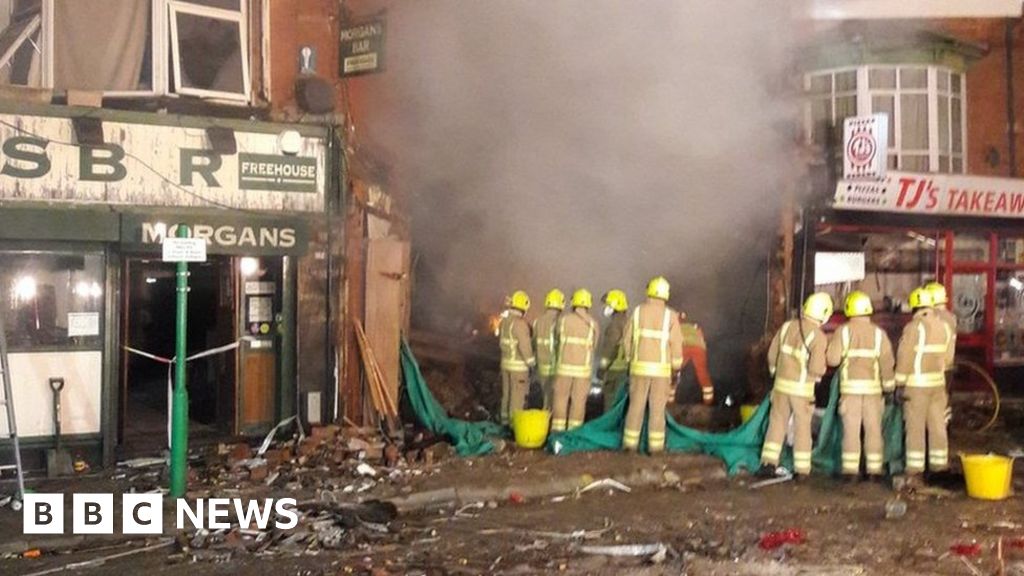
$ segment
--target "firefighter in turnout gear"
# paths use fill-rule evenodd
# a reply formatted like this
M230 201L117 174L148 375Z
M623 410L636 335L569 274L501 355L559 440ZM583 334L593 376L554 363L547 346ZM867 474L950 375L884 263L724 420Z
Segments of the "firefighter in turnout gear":
M956 315L948 309L948 296L946 288L940 283L936 282L932 282L925 285L924 288L931 296L934 312L938 318L948 326L952 335L950 341L949 349L947 351L947 367L946 365L947 376L955 367L955 359L956 341L958 322Z
M874 478L882 477L884 449L882 430L882 420L884 405L883 394L894 391L894 369L895 359L891 342L886 333L870 320L873 308L869 295L856 290L846 297L845 314L850 319L833 333L827 348L827 365L839 368L841 396L839 410L843 425L842 456L842 475L854 480L860 475L861 449L861 429L863 425L867 475Z
M904 401L904 416L906 424L906 473L913 478L925 471L927 438L927 467L933 472L945 471L948 467L948 444L946 424L946 412L948 404L945 377L953 335L952 329L940 319L933 307L931 292L922 287L912 291L908 299L914 313L912 320L905 326L898 346L895 380Z
M628 320L628 302L625 292L616 289L610 291L604 295L603 300L605 304L604 314L609 317L609 321L602 334L599 352L604 410L608 411L614 403L622 387L628 379L628 372L629 364L625 355L623 345L623 336Z
M594 350L598 342L598 325L588 312L592 305L592 294L583 288L574 292L571 301L571 310L560 315L556 332L556 359L552 409L551 431L556 432L574 429L582 425L585 419L586 401L589 394L593 369Z
M634 309L623 338L624 353L629 362L629 402L623 434L623 449L630 451L638 450L645 412L649 414L647 423L649 451L653 454L665 449L666 405L673 393L674 376L683 367L682 338L678 313L667 305L670 289L668 281L662 277L656 277L649 282L647 290L647 300Z
M703 330L695 323L686 321L687 317L686 313L680 313L680 323L683 340L683 346L684 368L692 363L696 377L702 393L702 400L705 405L712 405L714 398L714 388L707 365L707 348Z
M561 290L553 289L547 293L545 300L545 312L533 322L533 333L537 362L537 372L542 392L544 409L550 409L553 389L554 371L556 361L555 348L555 335L558 319L565 306L565 295Z
M524 291L516 291L507 299L507 308L499 324L499 341L501 352L501 364L502 397L500 409L501 423L507 425L513 413L524 409L527 395L529 390L530 372L536 362L532 346L530 328L524 317L530 306L530 299Z
M759 474L765 476L773 476L779 463L790 417L794 417L794 472L801 476L809 475L811 468L812 439L811 424L815 401L815 386L826 371L827 340L820 326L829 319L833 311L833 304L830 295L823 293L814 293L807 298L803 306L802 318L785 322L771 342L767 358L769 371L774 377L769 424L761 454L762 468Z

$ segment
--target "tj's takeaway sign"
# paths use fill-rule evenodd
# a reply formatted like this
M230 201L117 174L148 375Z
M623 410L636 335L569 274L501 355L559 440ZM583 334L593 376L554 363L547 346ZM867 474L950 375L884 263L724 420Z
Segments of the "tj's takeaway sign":
M839 209L927 215L988 217L1007 218L1024 218L1024 180L947 174L926 174L895 172L888 172L887 176L878 180L840 180L837 184L832 207Z
M327 151L323 138L303 137L298 154L289 155L279 152L278 133L233 131L237 150L230 153L213 149L204 128L102 121L103 143L79 145L71 118L0 115L0 199L142 206L205 207L215 206L267 211L323 211Z

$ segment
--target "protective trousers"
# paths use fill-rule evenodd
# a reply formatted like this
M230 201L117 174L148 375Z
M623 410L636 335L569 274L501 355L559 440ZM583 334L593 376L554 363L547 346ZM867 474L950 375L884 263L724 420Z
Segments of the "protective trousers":
M605 373L602 385L602 391L604 402L604 411L607 412L613 405L621 389L628 378L627 372L623 371L612 371L610 370Z
M948 443L946 423L946 412L948 401L945 385L932 387L907 387L904 392L904 416L906 424L906 471L909 475L924 472L925 464L926 437L927 435L927 451L929 468L934 472L948 469Z
M543 408L546 410L551 410L552 406L555 376L540 376L540 383L542 395Z
M648 412L647 428L648 432L648 449L651 454L663 451L665 447L665 432L666 422L665 413L666 405L672 392L671 379L640 376L631 376L629 384L629 402L623 436L623 449L633 451L638 449L641 431L643 426L645 411Z
M501 370L502 389L502 397L500 409L501 424L507 425L512 414L525 408L525 403L529 388L529 372L524 372Z
M843 426L842 453L842 474L857 475L860 471L861 449L861 426L864 430L864 449L867 464L866 468L869 475L883 475L883 464L884 448L882 432L882 419L884 403L881 394L845 394L840 398L839 411Z
M811 460L812 444L811 425L814 407L814 399L773 391L771 397L771 407L769 422L761 457L762 463L778 466L791 414L794 419L794 471L798 474L809 474L811 470Z
M556 432L574 429L582 425L585 419L586 403L590 387L590 379L565 376L555 376L554 379L551 430Z

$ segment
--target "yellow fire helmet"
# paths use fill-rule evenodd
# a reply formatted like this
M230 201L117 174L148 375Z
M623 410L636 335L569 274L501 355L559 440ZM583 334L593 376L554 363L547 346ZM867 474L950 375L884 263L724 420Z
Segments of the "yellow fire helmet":
M628 308L628 300L626 295L622 290L614 289L606 293L603 299L605 304L607 305L616 312L625 312Z
M662 276L658 276L649 281L647 289L647 294L649 297L667 301L669 299L670 289L670 283Z
M873 312L873 306L870 298L864 291L853 291L847 297L845 301L845 315L850 318L861 316L870 316Z
M523 312L527 312L530 306L530 299L526 292L521 290L517 290L510 295L507 300L507 306L511 308L519 310Z
M923 287L930 293L933 305L938 306L947 304L948 300L948 296L947 291L944 285L938 282L930 282Z
M823 323L827 321L831 316L833 312L833 301L829 294L821 292L816 292L807 297L803 306L803 313L804 317Z
M552 289L547 294L545 298L545 308L552 309L562 310L565 306L565 295L560 289Z
M592 295L587 289L578 289L572 294L571 304L573 308L583 308L588 309L592 307Z
M919 287L910 292L908 299L908 302L912 309L931 307L934 305L932 293L925 287Z

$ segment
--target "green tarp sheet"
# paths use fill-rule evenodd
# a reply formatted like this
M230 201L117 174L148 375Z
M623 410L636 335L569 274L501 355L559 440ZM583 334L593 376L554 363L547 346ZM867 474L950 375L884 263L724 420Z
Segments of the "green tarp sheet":
M490 439L508 437L507 428L488 422L469 422L449 417L444 409L434 398L421 374L418 364L408 344L403 341L401 349L401 363L406 392L419 423L436 434L446 436L460 456L475 456L490 453L495 449ZM683 426L668 417L666 441L666 450L676 452L704 453L723 459L730 476L742 470L755 471L759 468L761 446L767 429L770 400L765 399L748 422L733 430L722 433L707 433ZM623 387L615 404L608 412L572 431L553 435L548 439L548 449L558 455L597 450L620 450L622 433L628 401L627 387ZM837 413L839 401L838 380L835 376L830 385L829 400L821 420L812 457L814 473L837 474L841 466L842 423ZM903 470L903 423L901 407L887 404L883 418L886 462L892 475ZM792 450L787 445L783 453L783 465L792 469ZM641 436L641 451L646 450L646 429Z

